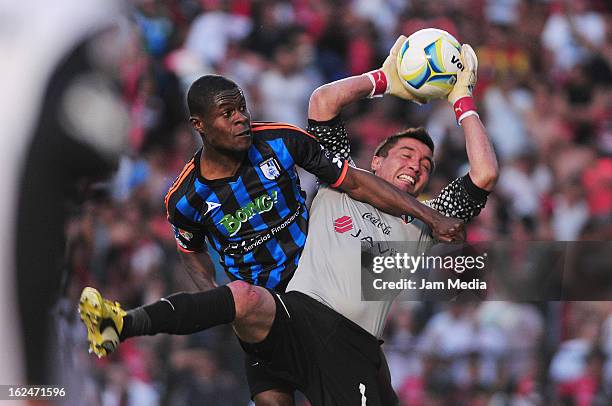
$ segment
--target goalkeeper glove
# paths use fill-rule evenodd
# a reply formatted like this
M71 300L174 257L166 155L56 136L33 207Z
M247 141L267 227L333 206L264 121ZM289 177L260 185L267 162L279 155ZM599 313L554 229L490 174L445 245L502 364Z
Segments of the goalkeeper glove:
M363 74L368 77L372 83L373 87L372 91L369 95L368 98L381 97L387 93L403 99L412 101L418 104L425 104L427 100L419 98L408 91L403 85L397 71L397 56L407 37L403 35L400 35L391 49L381 68L376 70Z
M478 115L472 96L473 89L476 83L477 77L477 73L478 61L475 53L471 46L467 44L463 44L461 48L461 53L460 57L463 68L457 74L457 80L453 88L447 97L454 109L458 125L465 118L471 115Z

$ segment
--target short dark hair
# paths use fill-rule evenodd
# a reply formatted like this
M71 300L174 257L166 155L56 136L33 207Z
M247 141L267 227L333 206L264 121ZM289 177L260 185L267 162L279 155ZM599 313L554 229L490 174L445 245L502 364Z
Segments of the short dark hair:
M434 145L433 141L426 130L422 126L417 128L410 128L390 136L381 142L375 150L374 156L387 157L390 150L401 138L410 138L418 140L430 148L433 155L434 151ZM430 174L434 172L435 167L435 163L433 159L431 159L431 168L429 171Z
M389 151L400 139L405 138L412 138L417 140L428 146L431 150L433 154L434 150L434 145L433 141L427 132L422 126L417 128L410 128L396 134L390 136L381 142L375 150L374 155L376 156L385 157L388 155Z
M226 90L231 90L238 87L236 83L220 75L205 75L196 80L190 87L187 94L187 102L190 115L204 114L212 103L213 98L220 92Z

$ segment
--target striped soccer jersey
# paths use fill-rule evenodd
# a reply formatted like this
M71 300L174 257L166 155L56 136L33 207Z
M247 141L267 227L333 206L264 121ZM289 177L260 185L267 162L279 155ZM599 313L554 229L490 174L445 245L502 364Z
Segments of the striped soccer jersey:
M272 288L285 284L294 273L306 240L309 213L305 205L305 193L301 188L295 165L299 165L333 187L340 185L348 168L347 162L324 150L313 136L296 127L281 123L254 123L252 127L253 142L235 175L228 178L208 180L200 172L200 150L188 163L170 189L165 200L168 219L172 224L179 249L188 252L197 252L205 250L205 238L219 254L221 263L231 280L243 280L256 285Z

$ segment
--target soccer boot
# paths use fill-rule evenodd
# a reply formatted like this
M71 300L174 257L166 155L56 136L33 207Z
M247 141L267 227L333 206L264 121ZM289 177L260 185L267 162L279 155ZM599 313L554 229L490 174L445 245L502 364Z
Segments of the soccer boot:
M82 292L79 303L79 313L81 318L87 329L89 348L89 353L93 352L100 358L109 354L116 349L120 342L119 337L123 327L123 318L126 314L118 302L112 302L103 298L99 292L94 288L90 287L86 287Z

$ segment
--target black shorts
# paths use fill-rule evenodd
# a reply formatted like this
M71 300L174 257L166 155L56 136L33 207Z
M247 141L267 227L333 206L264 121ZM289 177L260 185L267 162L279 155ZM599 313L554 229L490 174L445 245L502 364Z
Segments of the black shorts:
M247 353L245 356L245 368L247 381L252 399L258 394L270 390L276 390L291 394L293 394L296 388L294 384L276 375L268 368L266 364L256 357ZM241 342L244 348L245 344Z
M271 291L276 303L276 315L269 336L261 343L253 344L242 343L244 349L258 362L264 365L271 374L288 382L304 393L313 406L337 406L356 405L381 406L378 376L380 365L379 344L377 339L359 326L333 310L301 292L291 292L280 295Z

